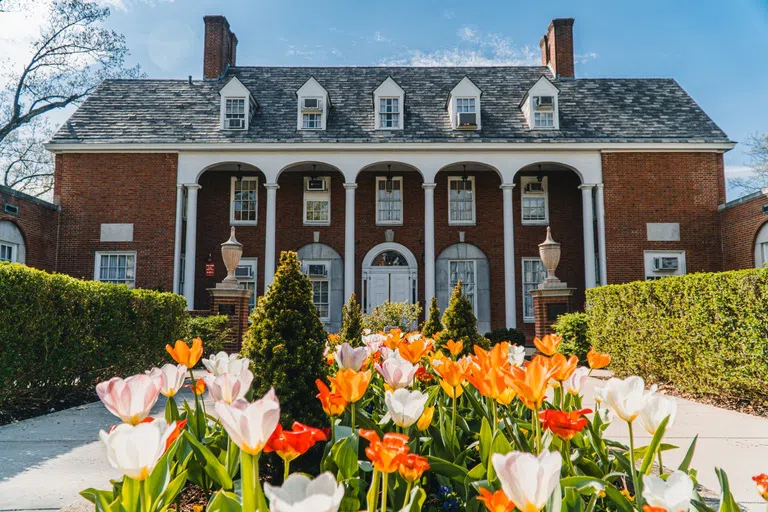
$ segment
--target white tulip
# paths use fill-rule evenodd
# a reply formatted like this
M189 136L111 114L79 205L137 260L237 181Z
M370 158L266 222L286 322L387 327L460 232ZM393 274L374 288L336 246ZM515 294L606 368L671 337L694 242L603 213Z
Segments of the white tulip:
M261 452L277 426L280 418L280 408L278 398L272 388L264 397L254 402L250 403L243 399L236 400L231 404L222 401L215 403L215 410L222 425L229 435L231 440L245 452L254 455Z
M344 496L344 485L336 482L332 473L326 471L314 479L300 473L294 473L289 476L280 487L264 483L264 493L269 500L270 510L274 512L336 512L339 508Z
M397 389L395 392L387 391L385 395L385 401L387 408L387 412L380 422L380 424L385 424L391 419L397 425L401 427L409 427L418 421L422 414L428 400L428 395L419 391L410 391L406 389Z
M679 512L688 511L690 506L690 501L694 497L693 493L694 487L693 482L689 476L685 472L677 470L670 475L666 481L656 476L643 476L643 490L642 495L645 501L649 506L666 510L666 512Z
M571 375L570 377L563 382L563 389L568 393L574 395L579 395L583 385L587 382L590 370L588 367L578 367Z
M664 418L669 417L667 428L672 426L676 417L677 407L676 400L672 397L650 393L646 395L644 406L640 413L640 417L645 428L651 435L655 434Z
M410 387L413 382L415 374L418 369L418 365L414 365L400 356L399 352L395 351L392 356L386 359L381 363L374 364L375 369L381 374L385 382L394 390Z
M113 468L120 470L122 474L136 480L144 480L151 474L159 459L164 453L167 440L174 430L175 425L170 425L164 421L160 420L134 425L122 423L109 432L100 431L100 437L106 446L108 460Z
M524 363L525 357L525 347L516 345L510 345L508 352L509 356L508 357L511 364L516 367L522 367Z
M147 373L152 377L162 379L162 385L159 393L169 398L175 396L181 390L187 374L188 368L184 365L165 364L162 368L154 368Z
M148 416L158 397L160 390L163 385L163 379L158 376L152 376L144 374L139 374L123 379L116 377L104 382L99 383L96 387L97 394L108 410L113 414L118 417L125 423L136 425Z
M253 375L251 371L247 369L243 369L239 374L224 373L214 377L212 374L206 374L203 378L208 389L213 399L217 402L221 401L230 404L239 399L244 398L251 386L253 379Z
M247 358L242 358L239 353L228 354L221 350L220 352L210 357L209 359L203 358L202 363L209 372L215 376L227 373L228 374L239 375L242 370L250 368L250 360Z
M645 397L653 392L653 390L646 392L644 388L644 382L642 378L637 376L632 376L623 380L616 378L609 379L600 393L601 401L613 410L616 415L625 421L632 422L637 418L643 408L645 401Z
M501 483L503 491L519 510L526 512L537 512L544 508L550 496L555 489L559 487L562 458L558 452L551 452L545 449L537 456L531 453L514 451L504 455L493 453L491 460L494 468Z
M375 333L373 334L362 335L362 339L363 343L368 347L370 353L374 353L378 351L383 345L386 338L385 336L380 334Z
M335 354L335 359L340 369L350 369L358 372L361 371L363 365L369 354L368 347L362 347L354 348L346 342L337 347Z

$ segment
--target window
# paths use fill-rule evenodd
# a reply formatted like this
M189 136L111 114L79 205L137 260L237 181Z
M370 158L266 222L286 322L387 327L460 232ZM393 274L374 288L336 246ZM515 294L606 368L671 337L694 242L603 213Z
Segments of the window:
M330 264L326 261L304 261L303 264L304 273L308 276L312 285L313 299L320 320L326 323L330 321L330 289L329 285L330 281Z
M95 275L94 280L112 284L123 284L131 288L135 288L136 254L133 250L129 252L96 252Z
M236 129L241 130L246 128L246 117L245 98L225 98L225 129Z
M449 260L449 284L452 291L460 280L462 283L462 292L472 305L475 315L477 315L476 284L476 269L475 260Z
M16 262L16 248L15 244L0 242L0 261L11 262Z
M534 322L534 305L533 298L530 292L535 289L545 280L547 272L542 261L538 258L522 258L523 282L523 318L524 322Z
M539 225L548 224L548 200L547 177L521 177L521 183L522 205L522 224Z
M377 215L376 220L376 224L387 224L400 225L403 221L403 196L402 177L377 177L376 208Z
M646 280L655 280L671 276L682 275L686 273L685 266L685 251L644 251L645 275Z
M255 225L257 221L258 195L258 177L243 177L239 179L233 176L231 179L231 192L230 223L236 225Z
M302 129L318 129L322 128L322 114L310 113L302 113Z
M768 264L768 242L763 242L760 244L762 259L763 265L764 267L767 262Z
M235 275L241 288L254 291L249 298L249 316L256 304L256 289L257 267L258 260L255 258L242 258L239 264L235 270Z
M554 127L554 112L534 112L534 127L539 128L550 128Z
M399 128L400 113L399 98L380 98L379 113L379 128Z
M473 97L471 98L456 98L456 105L457 113L476 113L475 106L475 98Z
M468 177L465 179L462 177L448 177L449 193L449 224L455 225L475 224L475 205L474 182L474 177Z
M316 97L302 97L301 100L302 129L311 130L318 130L323 129L323 102L322 98Z
M317 178L311 177L305 177L304 182L304 224L309 225L330 225L330 177L324 177Z
M555 101L554 96L533 96L534 118L534 128L555 128L554 118L555 120Z

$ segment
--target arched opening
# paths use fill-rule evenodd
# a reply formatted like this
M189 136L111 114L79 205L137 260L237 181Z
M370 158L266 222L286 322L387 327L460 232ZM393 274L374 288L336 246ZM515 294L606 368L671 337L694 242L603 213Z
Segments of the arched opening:
M763 268L768 262L768 221L761 226L756 235L754 245L754 263L756 268Z
M392 242L386 242L373 247L364 257L362 267L362 304L365 312L369 313L377 306L387 301L396 302L414 303L418 301L418 266L417 259L408 248L400 244Z
M8 221L0 221L0 261L5 261L15 263L26 263L26 249L23 235L20 229L14 222Z
M341 255L330 246L320 243L310 243L298 249L297 254L302 263L302 270L308 277L312 285L313 295L313 300L319 316L328 332L338 332L341 328L341 310L344 303L344 267Z
M458 243L446 247L437 258L435 274L436 278L435 292L440 310L444 312L448 305L451 294L457 283L461 281L464 296L472 303L477 322L477 326L480 333L485 333L491 331L491 295L490 266L486 254L476 246L468 243Z

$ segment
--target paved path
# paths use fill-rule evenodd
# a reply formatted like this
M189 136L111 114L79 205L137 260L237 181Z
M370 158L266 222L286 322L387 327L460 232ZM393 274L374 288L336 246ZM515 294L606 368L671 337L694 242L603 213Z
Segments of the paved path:
M0 427L0 512L19 511L57 510L78 501L78 492L86 487L107 488L109 479L119 476L107 463L103 446L98 440L98 431L115 424L116 420L99 402ZM728 473L732 489L738 501L748 509L765 511L765 504L756 493L751 477L762 472L768 473L768 420L685 400L679 399L677 421L667 434L666 442L680 446L680 449L664 453L666 467L677 467L694 436L698 433L699 439L693 465L697 470L701 485L713 490L719 489L713 467L723 467ZM608 437L628 443L627 427L617 420L607 429ZM601 381L591 379L585 391L585 406L594 407L593 390ZM635 432L639 443L647 444L649 437L638 423ZM165 401L162 396L153 413L161 414ZM188 390L182 398L191 398Z

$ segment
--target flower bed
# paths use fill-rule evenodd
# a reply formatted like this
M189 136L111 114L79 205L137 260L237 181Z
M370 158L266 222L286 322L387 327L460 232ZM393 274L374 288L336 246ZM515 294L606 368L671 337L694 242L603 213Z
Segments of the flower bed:
M461 357L464 344L448 340L439 351L428 337L394 331L363 336L361 347L339 344L330 363L330 378L317 381L318 398L331 426L280 425L281 400L272 390L260 397L252 397L253 376L248 359L222 353L202 360L209 374L194 384L196 406L176 404L174 396L203 351L199 344L190 348L180 342L167 349L177 363L124 379L114 378L96 387L103 402L124 423L101 435L110 463L125 476L110 489L82 491L99 511L133 510L151 512L173 509L179 493L189 483L210 493L207 510L245 512L427 511L510 512L568 511L677 512L694 507L700 512L712 512L695 490L695 472L689 467L695 444L688 447L682 464L672 472L663 467L663 453L673 447L662 443L666 428L676 420L676 401L646 388L642 378L611 379L596 391L598 411L584 409L580 392L592 369L608 366L611 357L592 350L586 355L590 367L578 367L578 358L559 355L560 337L552 336L534 340L540 354L525 362L523 349L502 341L489 350L475 346L471 355ZM282 459L283 482L262 483L260 456L273 451ZM315 447L324 450L313 476L291 471L292 462ZM611 420L627 424L630 445L604 438L604 431ZM718 469L722 487L721 512L739 510L728 489L727 477ZM167 397L165 418L152 420L146 417L160 393ZM642 427L654 436L648 446L635 446L633 433ZM207 391L215 403L215 415L209 415L200 396ZM768 476L755 477L759 492L766 493Z

